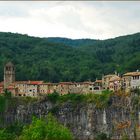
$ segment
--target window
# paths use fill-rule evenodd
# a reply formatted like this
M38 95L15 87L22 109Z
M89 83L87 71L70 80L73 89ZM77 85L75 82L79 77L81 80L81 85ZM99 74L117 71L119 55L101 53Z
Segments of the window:
M138 80L139 78L139 76L133 76L133 80Z
M99 90L99 87L94 87L94 90Z
M124 77L124 81L125 83L125 79Z

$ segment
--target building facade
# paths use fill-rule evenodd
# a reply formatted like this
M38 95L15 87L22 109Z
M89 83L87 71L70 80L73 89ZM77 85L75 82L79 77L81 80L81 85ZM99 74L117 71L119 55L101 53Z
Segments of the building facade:
M132 89L137 89L135 88L140 89L140 72L138 71L135 72L129 72L124 74L122 78L123 82L123 89L127 92L128 92Z

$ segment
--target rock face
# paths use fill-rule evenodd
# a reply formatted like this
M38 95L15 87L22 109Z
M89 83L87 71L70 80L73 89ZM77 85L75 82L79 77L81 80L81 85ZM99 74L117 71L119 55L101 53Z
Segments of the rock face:
M76 138L80 140L93 140L97 134L102 132L108 134L106 135L111 135L112 140L113 139L120 139L122 134L127 134L130 138L134 138L133 134L134 124L134 120L137 120L136 121L137 125L139 121L138 118L138 113L135 113L135 119L131 116L133 109L130 97L126 97L124 98L116 96L113 96L110 100L109 106L105 108L97 108L94 103L83 103L73 104L69 102L67 102L63 104L56 105L46 100L43 100L32 103L31 104L21 105L20 104L13 108L8 109L6 112L0 114L0 116L4 123L0 126L4 126L12 123L16 121L20 122L29 123L31 122L31 119L33 115L37 116L38 117L45 117L50 111L54 113L60 122L61 122L66 126L70 128Z

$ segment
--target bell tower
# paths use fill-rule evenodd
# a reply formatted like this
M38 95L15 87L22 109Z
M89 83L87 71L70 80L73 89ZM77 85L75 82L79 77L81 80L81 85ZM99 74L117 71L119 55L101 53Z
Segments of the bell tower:
M5 65L4 70L4 88L6 89L11 83L15 82L15 68L13 64L11 63L13 62L9 62Z

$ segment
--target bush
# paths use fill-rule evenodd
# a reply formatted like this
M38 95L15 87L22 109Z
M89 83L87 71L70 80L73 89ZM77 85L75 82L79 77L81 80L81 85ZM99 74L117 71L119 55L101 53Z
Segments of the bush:
M10 134L11 133L18 136L21 135L22 129L23 131L23 125L24 127L23 123L16 122L14 123L13 124L8 126L5 128L5 132L9 133Z
M85 95L85 98L86 102L90 102L95 104L97 108L103 108L107 107L110 103L110 98L111 94L108 92L104 92L101 94L89 94Z
M46 119L39 119L34 117L31 124L25 127L24 127L21 137L20 135L20 140L72 140L73 138L72 134L71 133L68 129L69 128L67 128L62 125L50 114L49 114Z
M49 112L55 115L55 113L56 115L59 110L59 106L54 106L53 108L49 110Z
M80 94L68 94L60 96L60 100L61 104L63 102L69 101L75 103L84 101L85 97L84 95Z
M11 99L12 95L12 93L6 89L5 88L4 95L7 99Z
M109 104L110 106L110 97L112 94L110 93L113 93L107 90L106 90L104 91L100 94L92 94L94 93L83 95L85 94L67 94L59 96L59 94L58 93L54 93L47 95L48 100L49 100L54 103L62 103L69 102L67 101L74 103L72 104L77 103L75 104L83 102L88 103L95 103L96 107L99 108L104 108L108 106Z
M129 138L127 134L123 134L122 138L120 139L123 140L129 140Z
M13 140L17 137L15 135L11 133L7 133L5 130L5 129L1 130L0 131L0 140Z
M47 96L48 100L54 103L56 103L59 99L59 94L57 92L53 92L55 93L49 94Z
M110 138L106 135L108 134L103 133L99 133L96 137L95 140L110 140Z

